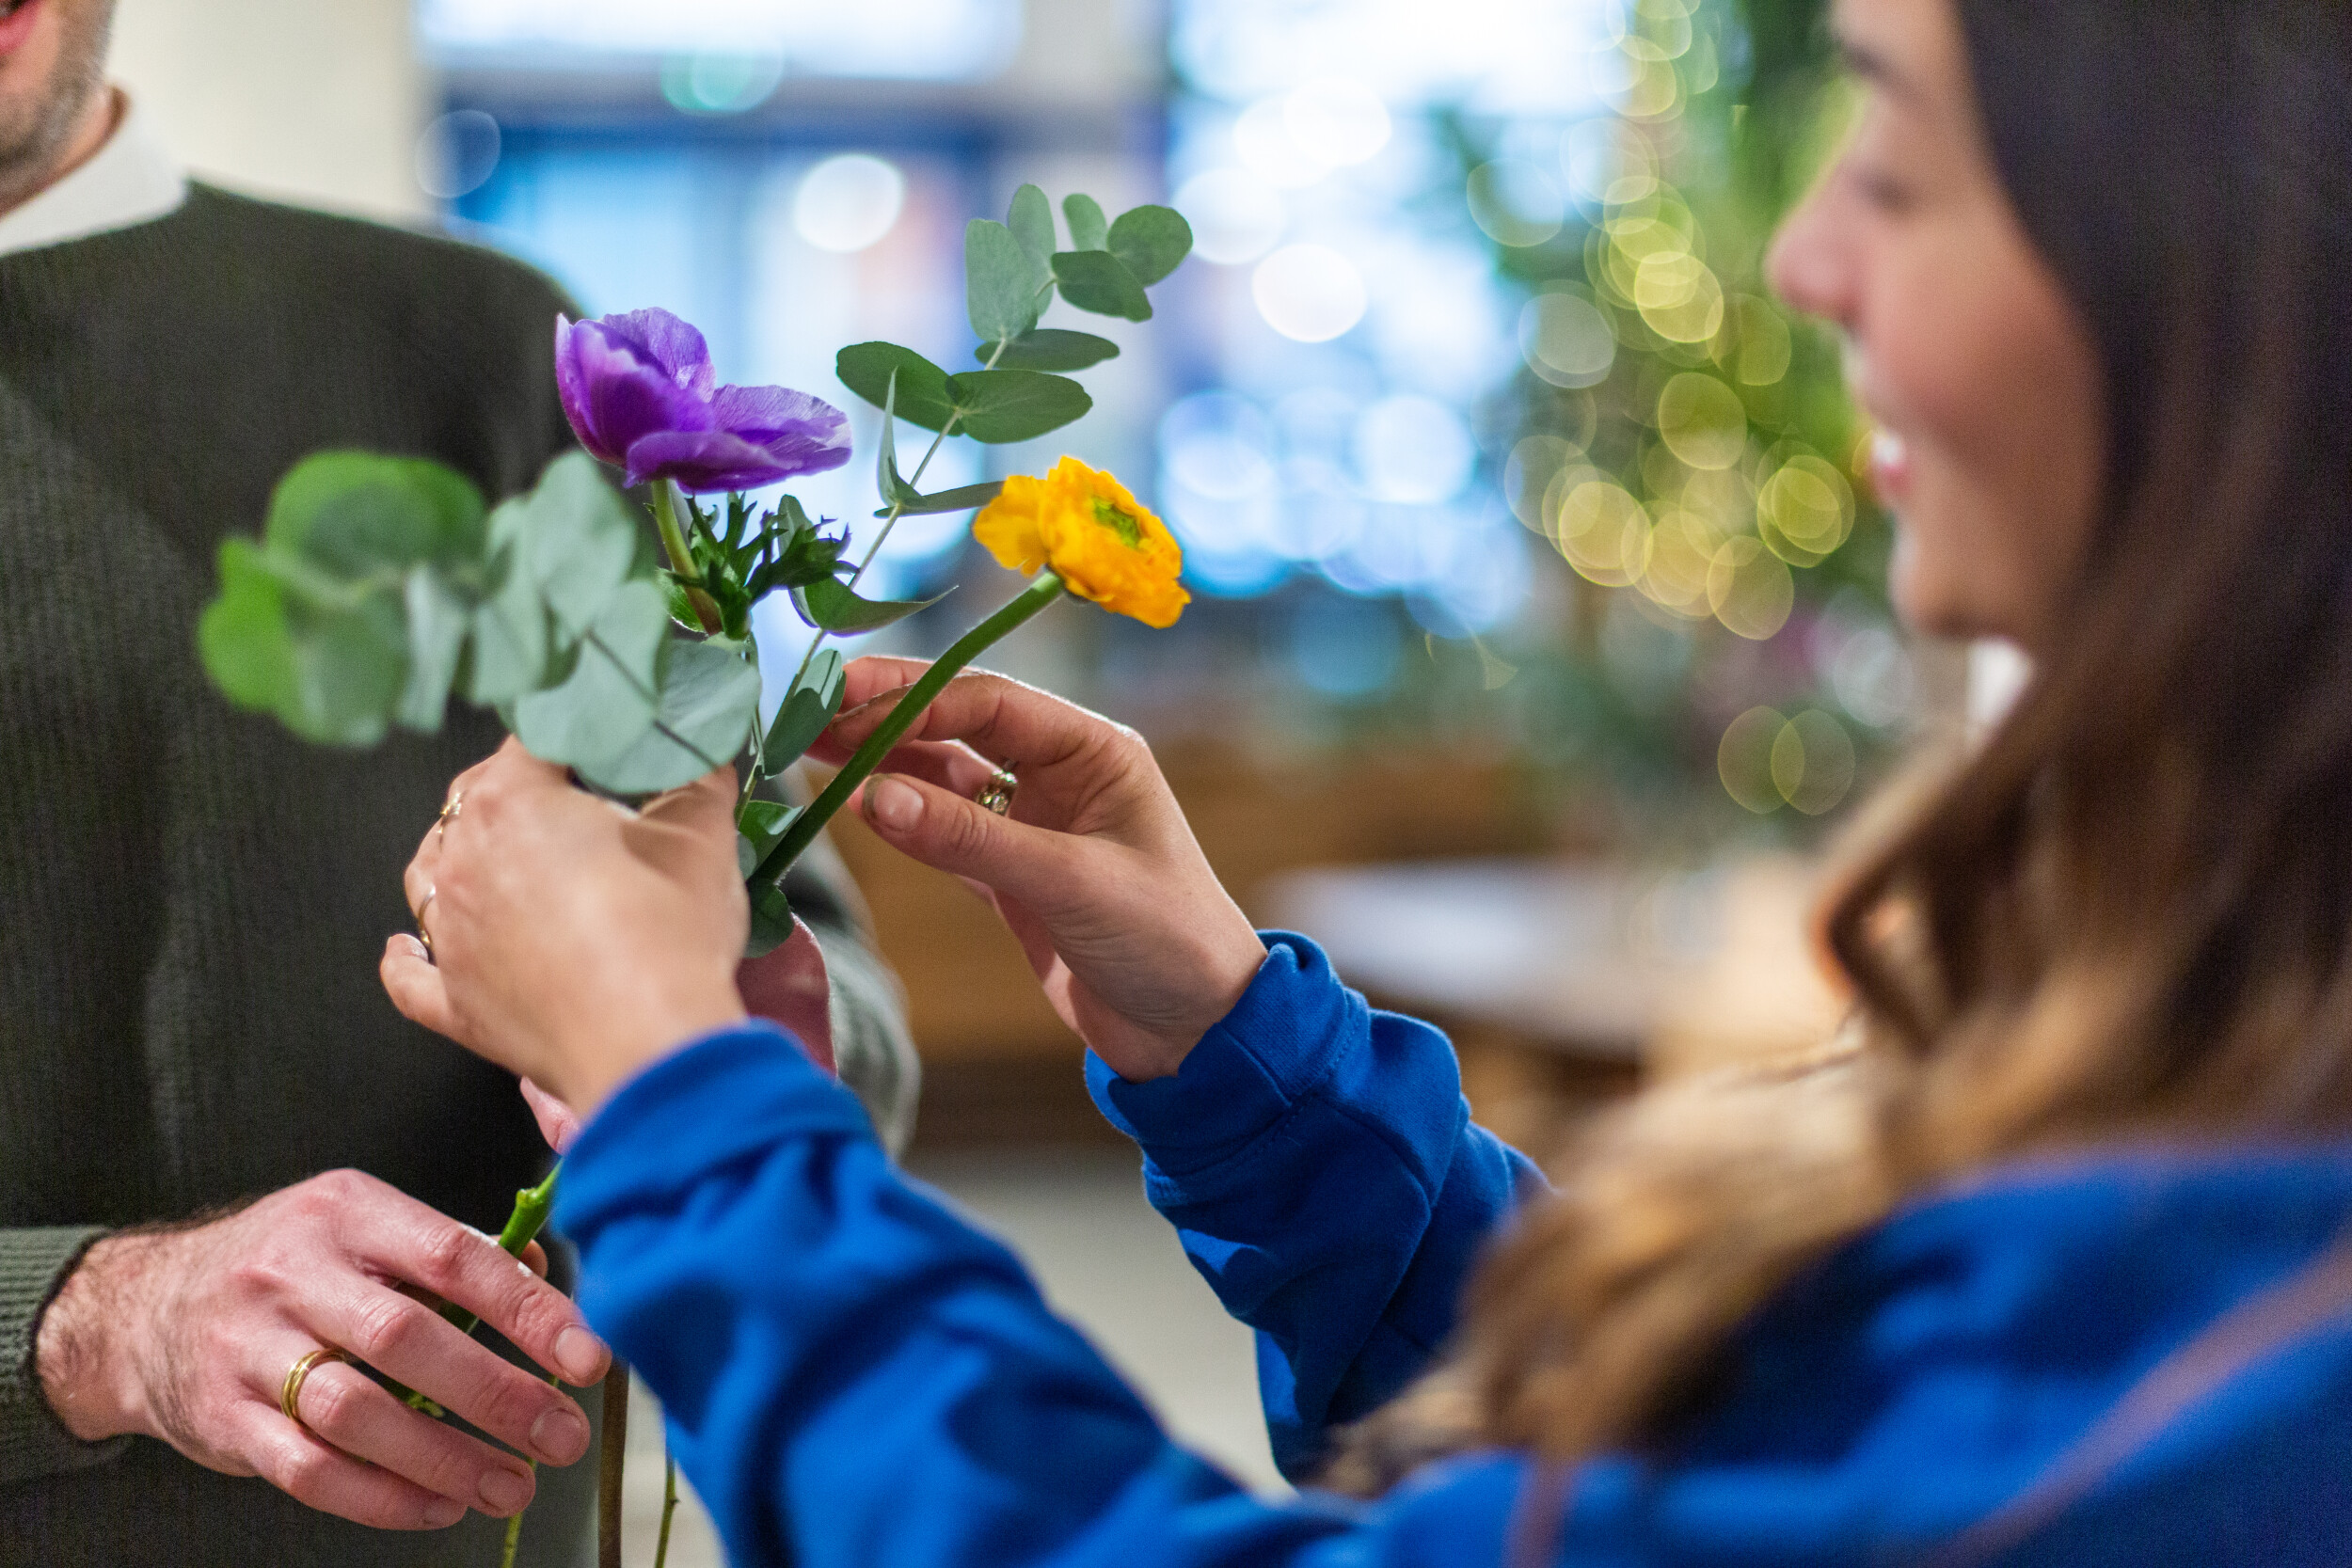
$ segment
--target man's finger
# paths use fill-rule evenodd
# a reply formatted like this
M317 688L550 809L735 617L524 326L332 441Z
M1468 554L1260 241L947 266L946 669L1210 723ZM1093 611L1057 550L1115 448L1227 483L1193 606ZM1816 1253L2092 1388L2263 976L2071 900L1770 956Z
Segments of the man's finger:
M462 1034L449 1004L444 980L420 938L404 932L389 939L379 967L380 981L398 1010L409 1020L463 1044Z
M495 1438L551 1465L568 1465L584 1453L589 1438L586 1418L572 1401L544 1382L506 1361L411 1296L357 1277L302 1306L303 1323L320 1341L340 1347L363 1363L439 1403ZM516 1260L501 1253L506 1271L539 1291L549 1290Z
M404 1405L383 1387L348 1365L329 1361L315 1367L300 1386L295 1413L303 1426L338 1450L398 1475L431 1492L495 1516L506 1517L527 1505L536 1485L525 1463Z
M449 1528L465 1515L465 1505L433 1493L386 1470L362 1464L285 1419L274 1403L258 1399L241 1406L239 1449L255 1473L310 1508L377 1529L421 1530Z
M379 1182L380 1201L353 1205L342 1230L348 1246L381 1275L421 1285L440 1297L479 1316L538 1363L580 1386L601 1378L609 1357L572 1301L532 1275L487 1237ZM425 1386L395 1368L383 1369L413 1388Z

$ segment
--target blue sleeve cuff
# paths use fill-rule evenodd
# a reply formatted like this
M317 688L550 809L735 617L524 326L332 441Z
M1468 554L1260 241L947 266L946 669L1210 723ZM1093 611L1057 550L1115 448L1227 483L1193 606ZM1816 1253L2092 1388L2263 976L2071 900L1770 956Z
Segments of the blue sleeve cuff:
M1265 931L1267 957L1241 999L1188 1054L1175 1077L1128 1083L1090 1052L1086 1064L1089 1090L1104 1117L1142 1147L1154 1164L1170 1177L1197 1172L1229 1158L1280 1122L1299 1101L1327 1078L1351 1041L1364 1036L1370 1010L1362 997L1341 984L1319 945L1293 932Z
M570 1235L613 1207L682 1195L711 1170L763 1154L784 1138L830 1134L873 1138L871 1122L855 1096L812 1062L790 1034L770 1022L755 1019L699 1037L629 1079L589 1121L564 1157L556 1214L558 1227Z

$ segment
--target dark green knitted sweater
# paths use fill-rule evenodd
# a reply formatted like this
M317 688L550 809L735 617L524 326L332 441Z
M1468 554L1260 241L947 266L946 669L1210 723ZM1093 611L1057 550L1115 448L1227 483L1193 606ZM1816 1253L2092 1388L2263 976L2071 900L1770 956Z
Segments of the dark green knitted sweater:
M496 721L458 708L439 737L401 736L367 754L323 751L225 705L202 678L192 640L224 532L256 531L274 481L308 451L342 445L431 456L469 473L493 500L522 489L570 439L551 384L550 330L562 298L539 275L493 254L437 239L256 203L199 185L177 214L135 229L0 259L0 1562L72 1568L495 1563L500 1526L477 1515L441 1534L383 1535L311 1513L262 1481L216 1476L144 1437L91 1447L74 1442L48 1411L31 1367L33 1325L81 1250L106 1227L184 1216L347 1164L370 1171L450 1215L493 1230L548 1158L510 1078L396 1016L374 978L384 936L408 924L398 876L454 774L498 744ZM904 1086L887 977L847 943L847 896L834 888L828 944L852 1020L841 1054L885 1103ZM593 1462L545 1477L524 1537L528 1561L574 1562ZM822 921L828 890L802 885L794 903Z

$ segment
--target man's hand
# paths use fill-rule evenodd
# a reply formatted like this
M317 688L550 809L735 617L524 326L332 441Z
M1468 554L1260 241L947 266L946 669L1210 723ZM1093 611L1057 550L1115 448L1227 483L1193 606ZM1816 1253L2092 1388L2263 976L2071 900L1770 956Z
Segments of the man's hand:
M408 1288L461 1305L574 1386L596 1382L610 1361L571 1302L488 1239L362 1173L339 1170L301 1182L220 1220L183 1229L123 1234L94 1244L39 1322L36 1361L45 1395L67 1428L85 1441L135 1433L158 1437L193 1461L230 1475L260 1475L311 1507L380 1528L438 1528L455 1523L469 1507L504 1517L527 1505L535 1486L525 1462L410 1409L352 1365L320 1363L301 1385L298 1424L284 1418L278 1402L290 1368L319 1347L338 1348L541 1462L568 1465L587 1450L590 1426L577 1403L453 1327Z

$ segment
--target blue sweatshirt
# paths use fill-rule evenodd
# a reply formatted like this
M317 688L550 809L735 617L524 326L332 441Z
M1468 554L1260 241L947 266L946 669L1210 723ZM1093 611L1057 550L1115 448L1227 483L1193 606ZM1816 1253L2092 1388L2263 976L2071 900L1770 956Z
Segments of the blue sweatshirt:
M1491 1568L1525 1560L1522 1494L1548 1497L1551 1560L1580 1566L2016 1561L2057 1564L2340 1564L2352 1560L2352 1307L2328 1298L2267 1350L2198 1381L2202 1332L2236 1307L2257 1343L2352 1214L2352 1147L2153 1152L2013 1168L1915 1203L1804 1275L1743 1328L1726 1384L1664 1453L1601 1457L1549 1493L1526 1455L1479 1452L1432 1465L1375 1505L1313 1493L1265 1501L1177 1446L1080 1336L1051 1314L1017 1259L887 1163L856 1102L771 1026L755 1024L702 1038L624 1086L568 1155L558 1218L581 1250L586 1313L662 1399L678 1459L713 1513L736 1568L1216 1568L1227 1564ZM1541 1184L1529 1163L1469 1122L1450 1046L1428 1025L1369 1008L1307 941L1276 933L1254 986L1168 1081L1129 1085L1090 1064L1098 1102L1143 1148L1149 1194L1229 1309L1258 1332L1264 1402L1279 1462L1302 1478L1334 1425L1363 1416L1430 1364L1483 1240ZM2040 1482L2052 1501L2024 1529L1932 1555Z

